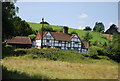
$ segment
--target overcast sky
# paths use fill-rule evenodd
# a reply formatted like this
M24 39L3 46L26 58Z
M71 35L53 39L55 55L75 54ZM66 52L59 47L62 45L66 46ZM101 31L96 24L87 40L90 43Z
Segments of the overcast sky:
M89 26L92 28L94 27L96 21L97 22L103 22L104 25L107 30L111 24L116 24L117 26L118 18L118 2L17 2L15 5L19 7L19 13L17 15L21 17L22 19L27 21L28 22L34 22L38 23L42 21L40 20L44 17L46 21L52 25L66 25L71 28L82 29L84 29L84 27Z

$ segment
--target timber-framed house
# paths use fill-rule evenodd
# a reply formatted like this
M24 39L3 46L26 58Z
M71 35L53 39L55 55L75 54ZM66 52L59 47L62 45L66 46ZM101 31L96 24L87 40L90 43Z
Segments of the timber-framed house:
M43 47L48 48L57 48L65 50L72 49L79 52L86 53L87 53L87 49L85 48L84 43L83 44L79 36L77 35L79 34L68 34L68 27L63 27L63 32L38 32L36 36L34 41L33 42L33 47L39 48Z

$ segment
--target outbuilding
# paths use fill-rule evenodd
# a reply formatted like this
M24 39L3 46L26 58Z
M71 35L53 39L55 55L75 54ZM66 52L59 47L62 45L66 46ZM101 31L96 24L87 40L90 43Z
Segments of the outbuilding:
M6 40L6 44L9 45L11 45L15 48L31 48L32 47L32 43L30 38L29 37L21 36L15 36L17 37L13 37L10 39Z

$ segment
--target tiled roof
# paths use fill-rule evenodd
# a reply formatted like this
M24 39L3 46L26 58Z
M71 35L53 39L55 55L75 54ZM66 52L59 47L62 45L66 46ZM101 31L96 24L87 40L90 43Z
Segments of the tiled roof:
M56 39L54 40L65 41L69 41L71 37L71 34L67 34L62 32L51 32L52 36Z
M42 32L38 32L35 38L35 40L40 40L42 37ZM48 32L43 32L43 37L46 33Z
M55 40L64 41L68 41L73 37L74 37L75 34L68 34L61 32L50 32L51 34L55 39ZM38 32L36 36L35 40L38 40L42 38L41 36L41 32ZM44 35L48 32L43 32L43 38L44 36Z
M82 48L89 48L89 43L87 42L82 42Z
M28 37L21 36L18 36L14 37L10 39L7 40L7 43L10 44L32 44L31 39Z

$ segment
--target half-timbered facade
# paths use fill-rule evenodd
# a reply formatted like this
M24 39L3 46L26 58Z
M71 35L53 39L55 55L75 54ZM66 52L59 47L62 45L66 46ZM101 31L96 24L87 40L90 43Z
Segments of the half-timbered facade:
M75 50L79 52L82 52L83 51L82 47L82 43L83 44L81 40L77 34L68 34L68 32L64 28L63 32L43 32L43 35L42 32L38 32L34 41L33 42L33 47L41 48L41 46L42 44L42 47L53 48L57 48L65 50L71 49Z

